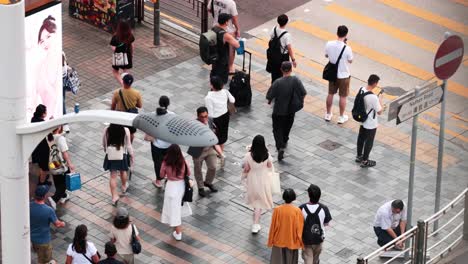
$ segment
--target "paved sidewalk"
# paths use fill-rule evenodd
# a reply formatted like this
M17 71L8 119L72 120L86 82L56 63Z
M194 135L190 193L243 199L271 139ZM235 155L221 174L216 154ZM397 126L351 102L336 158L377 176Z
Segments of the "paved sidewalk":
M149 143L142 141L143 133L139 132L134 143L136 154L135 172L128 196L121 199L121 204L128 208L136 224L142 231L144 252L137 257L138 263L264 263L268 261L270 252L266 245L268 229L272 212L265 212L261 220L263 228L259 235L251 236L250 229L252 211L243 204L243 191L240 185L240 162L245 153L245 148L256 134L263 134L274 157L275 155L271 130L271 109L265 102L263 94L255 90L251 109L241 109L233 118L230 124L230 137L226 147L227 155L226 169L217 172L217 184L221 191L208 198L200 199L196 196L193 205L194 215L183 220L184 238L182 242L176 242L170 235L171 229L159 222L163 193L152 186L151 181L154 177ZM324 122L321 118L302 110L297 116L284 162L275 164L281 175L282 188L294 188L298 194L297 204L307 201L306 189L309 183L319 184L323 192L322 202L329 206L333 217L332 227L328 229L322 261L326 263L354 263L358 254L371 252L377 246L371 226L376 209L386 200L394 198L405 198L407 194L408 156L390 145L378 142L371 155L378 161L378 166L371 169L362 169L354 163L356 134L352 128L341 128L336 124ZM95 242L102 253L104 244L108 239L107 234L114 209L109 203L108 174L102 171L103 152L99 146L104 125L97 123L82 124L73 124L70 136L72 158L83 177L83 189L74 193L72 200L65 206L58 209L58 214L67 224L67 228L54 231L54 255L60 262L64 259L67 244L72 241L74 227L81 223L88 225L90 241ZM207 80L208 72L197 57L135 82L135 87L143 93L145 111L153 111L160 95L167 95L172 99L170 110L189 118L195 118L194 110L201 105L208 90ZM432 214L435 167L422 163L417 163L414 220ZM448 145L447 155L458 155L460 161L445 168L442 205L450 200L466 186L466 153ZM109 109L111 92L88 101L89 109ZM253 85L261 90L268 77L263 72L263 66L254 63ZM306 80L305 84L309 94L317 94L322 88L316 83ZM327 140L335 142L339 147L331 151L322 147ZM281 203L280 197L275 197L275 203Z
M354 163L357 124L351 121L341 127L334 123L327 123L322 120L323 104L326 90L322 83L304 79L308 95L304 111L298 112L284 162L274 164L281 173L282 188L294 188L298 194L297 204L307 201L306 187L311 183L319 184L323 193L322 202L329 206L333 219L331 227L326 230L327 236L322 257L322 263L354 263L359 254L370 252L376 248L376 241L371 227L375 211L385 201L396 198L407 199L408 169L409 124L395 127L385 123L379 130L372 155L378 162L377 168L362 169ZM121 205L128 209L144 240L142 254L137 255L137 263L265 263L269 261L270 250L266 247L271 211L263 214L261 221L263 230L256 237L250 234L252 211L243 204L243 190L240 184L240 162L246 152L245 148L256 134L264 135L272 155L276 157L271 129L271 110L264 98L270 80L261 63L254 62L252 84L254 88L253 103L251 109L242 109L231 119L229 140L226 146L227 157L225 170L217 172L217 185L221 191L208 198L195 197L192 207L194 215L183 220L183 241L177 242L171 237L171 229L159 221L164 194L150 183L154 176L149 143L143 141L143 133L138 131L134 144L136 155L136 165L128 196L121 198ZM88 239L96 244L102 255L115 208L111 206L108 182L109 175L102 170L103 152L100 145L104 124L96 123L80 123L71 125L72 132L68 137L72 159L82 176L83 189L73 193L72 199L64 206L58 208L57 213L67 226L53 231L54 258L64 264L66 248L73 238L75 226L86 223L89 230ZM136 30L136 52L134 74L136 78L135 87L143 93L144 112L154 111L159 96L168 95L171 99L170 110L189 118L195 118L195 109L203 103L203 98L208 91L208 70L202 64L193 45L163 33L163 41L178 56L174 59L158 60L152 53L150 28L140 27ZM64 47L71 64L78 69L84 85L77 97L69 96L68 108L77 100L83 109L109 109L111 93L118 86L110 71L109 34L64 15ZM432 213L433 208L436 170L432 152L438 140L431 134L421 130L415 182L414 220L424 218ZM466 151L447 142L444 174L442 204L446 204L468 185ZM335 150L326 150L327 146L336 146ZM275 203L281 203L280 197L275 197Z

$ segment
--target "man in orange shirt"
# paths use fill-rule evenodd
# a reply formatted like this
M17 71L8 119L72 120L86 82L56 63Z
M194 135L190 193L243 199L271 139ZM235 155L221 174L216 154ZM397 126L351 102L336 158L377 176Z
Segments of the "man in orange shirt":
M296 198L296 195L293 189L286 189L283 194L283 199L286 203L279 206L274 209L271 222L268 241L268 247L272 247L272 250L270 262L272 264L298 264L298 249L303 248L302 234L304 223L304 218L300 209L297 207L291 204Z

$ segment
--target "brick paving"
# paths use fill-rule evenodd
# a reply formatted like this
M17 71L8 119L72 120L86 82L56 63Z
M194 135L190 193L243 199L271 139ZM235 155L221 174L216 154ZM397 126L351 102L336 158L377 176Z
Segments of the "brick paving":
M331 227L326 230L327 236L322 255L322 263L355 263L357 255L368 253L377 247L371 227L375 211L386 200L396 198L407 199L409 124L396 127L383 123L377 134L377 141L371 154L378 162L377 168L362 169L354 163L357 126L351 121L341 127L334 123L327 123L322 120L323 104L326 90L321 83L303 78L309 95L304 111L298 112L284 162L274 164L281 173L282 188L294 188L298 195L297 204L307 201L306 187L311 183L319 184L323 193L322 202L329 206L333 219ZM128 196L121 198L121 205L127 208L143 239L143 252L136 257L138 263L265 263L269 261L270 250L266 247L268 229L271 219L271 211L264 213L261 220L263 230L256 236L250 234L252 212L243 202L243 190L240 183L240 163L254 135L264 134L272 155L276 156L271 128L271 109L263 98L269 82L262 63L253 62L253 105L248 109L242 109L231 119L229 140L226 146L227 157L225 169L217 172L216 186L221 190L207 198L194 197L192 216L183 219L183 241L177 242L171 237L171 228L159 222L164 194L150 183L154 176L149 143L143 141L143 133L138 132L135 140L136 164ZM75 227L79 224L87 224L89 231L88 239L96 244L102 254L104 242L109 241L108 232L115 208L109 204L108 173L102 171L103 152L100 145L104 124L96 123L79 123L71 125L72 130L69 139L71 157L83 179L82 190L74 192L71 200L64 206L58 208L57 215L68 224L62 229L53 229L54 258L64 264L66 248L72 240ZM176 51L177 59L158 61L151 51L151 29L140 27L136 30L137 44L134 73L136 77L135 87L143 93L145 111L154 111L160 94L171 97L171 110L188 118L195 118L195 109L202 104L208 90L207 77L209 72L196 57L196 47L170 35L163 34L165 43ZM73 66L77 68L83 80L83 87L78 96L69 100L69 108L76 99L82 105L82 109L108 109L112 91L117 85L111 74L108 42L110 35L64 15L64 47ZM415 183L414 220L431 215L433 209L436 167L433 160L419 155L434 150L438 140L431 134L420 130ZM444 175L442 205L454 198L468 184L466 151L447 142ZM327 140L340 146L332 151L323 148ZM275 197L275 204L281 204L281 197ZM32 262L35 263L35 256L32 252Z

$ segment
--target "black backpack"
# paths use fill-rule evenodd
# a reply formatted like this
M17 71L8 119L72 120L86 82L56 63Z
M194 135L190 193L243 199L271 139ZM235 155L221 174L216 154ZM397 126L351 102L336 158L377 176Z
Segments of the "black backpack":
M278 38L276 31L276 26L274 29L274 37L270 39L270 40L268 44L268 48L266 52L267 56L267 62L266 71L270 73L271 73L273 68L279 68L282 62L282 58L283 52L280 40L287 32L288 31L284 31Z
M352 113L353 119L359 122L365 122L372 111L374 111L374 118L375 116L375 111L376 110L372 109L367 112L365 106L364 97L368 95L373 93L370 91L365 92L363 88L364 87L361 87L356 95L354 102L354 105L352 109Z
M200 56L203 61L204 62L209 65L213 64L218 58L218 36L219 34L223 34L226 32L222 29L216 27L200 35L199 44L199 48Z
M306 211L307 215L304 225L302 237L304 245L316 245L322 243L324 240L324 233L320 222L319 213L321 209L322 211L322 207L319 203L317 210L312 214L309 210L307 204L300 206Z

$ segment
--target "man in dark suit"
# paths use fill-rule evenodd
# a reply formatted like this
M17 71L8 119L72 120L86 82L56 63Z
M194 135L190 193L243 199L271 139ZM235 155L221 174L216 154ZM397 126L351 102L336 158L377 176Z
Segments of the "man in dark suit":
M194 172L195 178L197 183L199 196L203 197L207 196L205 192L204 187L208 187L212 193L219 191L214 187L213 182L216 174L217 154L213 145L208 147L189 147L187 153L192 156L194 165ZM215 130L215 126L211 119L208 118L208 111L206 107L202 106L197 109L197 120L201 122L210 127L210 129ZM203 181L202 169L203 161L205 161L207 168L205 179Z

